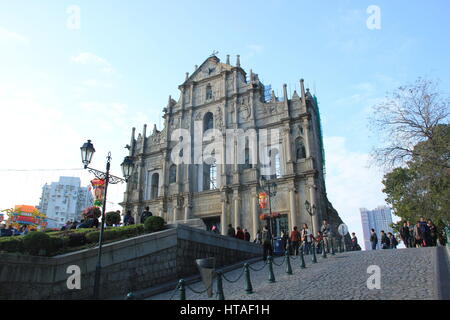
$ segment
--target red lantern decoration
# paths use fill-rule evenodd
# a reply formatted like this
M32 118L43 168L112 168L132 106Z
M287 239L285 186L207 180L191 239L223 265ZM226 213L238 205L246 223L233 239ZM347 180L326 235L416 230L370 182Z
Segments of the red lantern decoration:
M260 192L259 195L259 202L260 208L265 209L267 206L267 197L268 197L266 192Z

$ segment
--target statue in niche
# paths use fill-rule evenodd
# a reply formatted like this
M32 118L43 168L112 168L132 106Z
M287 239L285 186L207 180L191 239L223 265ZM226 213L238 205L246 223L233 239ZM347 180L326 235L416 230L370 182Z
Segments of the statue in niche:
M248 120L250 118L251 112L250 107L246 104L242 104L239 109L239 111L241 115L244 120Z
M219 105L217 108L216 114L215 118L216 116L216 128L222 128L223 126L223 118L222 111Z

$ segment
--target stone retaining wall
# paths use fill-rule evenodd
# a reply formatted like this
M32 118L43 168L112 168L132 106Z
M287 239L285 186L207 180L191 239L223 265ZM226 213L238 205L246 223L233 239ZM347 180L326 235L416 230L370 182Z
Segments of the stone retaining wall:
M183 225L177 225L170 229L155 233L108 244L103 247L102 262L101 293L102 298L124 295L128 292L148 288L152 286L196 274L198 270L195 263L195 259L210 257L215 257L217 266L220 267L251 258L263 254L260 246L233 238L226 237ZM0 299L88 299L92 297L95 270L98 253L98 249L89 249L73 253L52 257L39 257L11 254L0 254ZM68 290L67 285L67 279L71 275L65 272L70 265L78 265L81 270L81 290Z

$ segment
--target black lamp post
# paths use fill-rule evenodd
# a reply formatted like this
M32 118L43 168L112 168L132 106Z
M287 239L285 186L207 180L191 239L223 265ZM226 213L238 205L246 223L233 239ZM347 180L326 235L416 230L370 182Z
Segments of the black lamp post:
M99 237L99 244L98 259L95 272L94 287L94 299L99 299L101 272L101 259L103 240L105 217L107 192L109 184L115 184L127 182L131 175L134 167L131 157L126 157L121 165L124 178L117 177L110 174L111 152L108 153L106 167L106 173L95 169L89 168L89 165L95 152L95 148L89 139L81 148L81 155L84 166L90 173L94 174L97 179L105 180L105 186L103 198L101 229Z
M315 236L315 232L313 224L313 217L316 213L316 208L315 204L311 207L310 203L307 199L305 202L305 206L307 211L310 216L311 220L311 228L313 236Z
M265 176L261 176L260 181L260 186L263 191L267 193L269 200L269 215L270 213L269 221L269 225L273 239L274 232L272 214L271 201L271 197L275 197L277 192L277 184L274 182L265 178Z

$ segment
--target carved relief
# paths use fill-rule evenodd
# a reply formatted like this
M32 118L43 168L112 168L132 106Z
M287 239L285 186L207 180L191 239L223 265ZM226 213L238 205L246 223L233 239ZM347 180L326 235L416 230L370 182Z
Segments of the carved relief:
M197 121L201 121L202 120L202 116L203 116L201 112L197 112L195 115L195 120Z
M219 105L217 108L215 117L216 121L216 128L220 129L221 128L223 127L223 118L222 111Z

